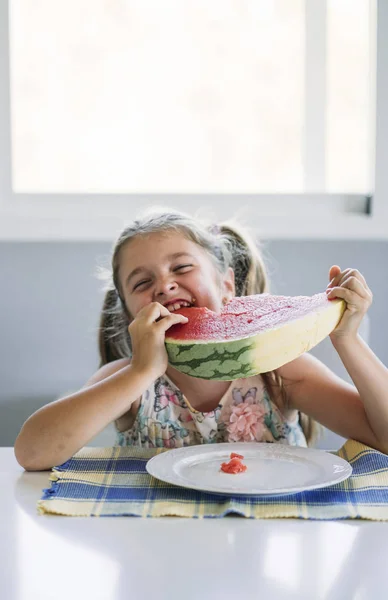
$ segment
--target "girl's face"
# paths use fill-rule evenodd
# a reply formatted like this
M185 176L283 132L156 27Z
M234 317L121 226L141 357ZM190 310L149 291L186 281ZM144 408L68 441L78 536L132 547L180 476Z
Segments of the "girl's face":
M206 251L177 232L164 232L140 236L131 240L121 248L119 259L120 264L118 275L127 309L134 318L141 309L152 302L158 302L172 311L182 306L192 305L198 307L206 307L219 314L224 303L234 297L234 277L233 270L229 269L227 274L223 276L217 271Z

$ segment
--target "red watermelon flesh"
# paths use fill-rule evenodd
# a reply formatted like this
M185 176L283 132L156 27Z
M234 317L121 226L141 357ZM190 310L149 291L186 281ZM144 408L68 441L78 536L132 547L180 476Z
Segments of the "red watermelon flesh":
M302 296L290 297L265 294L234 298L224 307L220 315L206 308L183 308L176 312L188 317L189 323L181 325L175 325L168 330L166 338L170 340L190 341L209 340L219 341L223 340L240 339L287 323L293 320L299 319L310 313L328 308L333 301L328 300L324 292L310 297Z

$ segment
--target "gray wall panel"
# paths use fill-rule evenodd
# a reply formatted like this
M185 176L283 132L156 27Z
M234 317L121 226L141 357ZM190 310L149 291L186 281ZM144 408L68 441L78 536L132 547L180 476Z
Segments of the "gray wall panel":
M110 243L4 243L0 245L0 319L1 343L0 358L0 446L12 445L23 422L34 410L48 402L80 387L97 368L98 363L96 335L100 308L103 296L101 282L95 277L98 264L106 263L110 248ZM387 264L388 260L388 243L367 241L362 242L282 241L266 241L264 248L274 293L289 295L309 295L324 289L327 283L328 269L333 264L356 267L364 274L374 294L374 301L369 313L370 329L369 344L384 363L388 365L388 321L386 315L388 288ZM346 377L343 367L329 341L325 340L313 352L339 374ZM111 428L95 439L96 444L110 444L112 432ZM329 438L329 447L338 442L337 438Z

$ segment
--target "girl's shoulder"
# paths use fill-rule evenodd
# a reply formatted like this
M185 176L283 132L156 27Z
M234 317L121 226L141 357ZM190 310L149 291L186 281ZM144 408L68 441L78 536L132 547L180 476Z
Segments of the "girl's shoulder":
M130 358L123 358L111 362L104 365L95 372L86 383L84 387L88 387L105 379L110 376L119 371L130 364Z

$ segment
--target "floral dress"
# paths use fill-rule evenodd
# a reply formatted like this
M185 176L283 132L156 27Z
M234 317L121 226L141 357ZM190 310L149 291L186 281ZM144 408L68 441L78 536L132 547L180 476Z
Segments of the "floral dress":
M202 412L195 410L174 383L165 375L160 378L142 395L138 411L132 426L126 431L117 431L117 446L138 446L148 448L160 447L173 448L208 443L231 442L273 442L306 447L307 443L299 422L297 413L294 420L288 420L279 409L270 399L261 377L257 376L233 381L215 409L209 412Z

